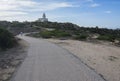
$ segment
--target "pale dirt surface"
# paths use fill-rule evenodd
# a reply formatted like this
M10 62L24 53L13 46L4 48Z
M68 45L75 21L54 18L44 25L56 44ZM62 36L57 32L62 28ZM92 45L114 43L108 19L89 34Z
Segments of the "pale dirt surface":
M106 81L94 71L85 65L82 61L66 50L56 45L42 39L38 39L30 37L24 36L19 36L19 38L23 38L22 39L27 41L30 45L28 49L28 55L24 61L21 66L16 73L12 78L10 81Z
M120 81L120 48L115 46L110 45L106 45L96 44L80 41L74 40L65 40L49 39L44 39L46 40L59 45L71 52L77 56L86 64L92 68L98 73L104 77L107 81Z
M19 45L13 48L9 49L5 51L0 52L0 81L8 81L16 70L17 68L22 62L26 56L27 52L26 54L27 46L28 44L24 41L23 40L19 40Z

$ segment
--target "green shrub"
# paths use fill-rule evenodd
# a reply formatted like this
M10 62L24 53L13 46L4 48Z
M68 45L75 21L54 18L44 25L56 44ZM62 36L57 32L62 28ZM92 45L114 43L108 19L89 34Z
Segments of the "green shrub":
M83 40L87 39L88 35L86 34L80 34L76 36L75 35L75 39L79 40Z
M61 30L54 30L52 31L51 31L55 37L67 37L71 36L69 33Z
M101 40L109 41L113 42L115 39L115 37L111 35L101 35L96 39Z
M4 49L10 48L14 46L15 46L16 42L17 43L13 35L8 31L4 29L0 28L0 49L2 50L6 50Z
M39 33L41 37L46 38L51 38L52 36L52 32L50 31L43 31Z
M72 36L68 33L60 30L54 30L50 31L47 30L43 31L42 31L39 33L41 37L46 38L57 37L55 38L64 37Z

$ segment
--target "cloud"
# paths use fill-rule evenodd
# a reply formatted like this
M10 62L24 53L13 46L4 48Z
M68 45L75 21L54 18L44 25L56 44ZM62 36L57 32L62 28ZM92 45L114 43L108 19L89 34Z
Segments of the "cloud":
M22 15L26 15L28 13L22 12L17 12L19 11L15 12L16 11L13 12L9 11L5 11L0 13L0 17L13 16Z
M85 0L88 2L95 2L92 0Z
M111 11L107 10L109 11L105 11L105 13L109 14L113 12Z
M65 2L57 3L58 2L54 3L40 3L40 4L36 6L37 7L30 10L35 11L45 11L54 10L60 8L72 7L76 7L71 4L69 4Z
M56 9L60 8L69 7L75 7L71 4L66 2L45 2L43 1L39 2L32 0L0 0L0 13L1 11L0 16L5 16L18 15L22 15L28 13L32 11L47 11Z
M89 6L91 7L97 7L101 5L97 3L96 3L94 3Z
M3 10L18 10L24 7L32 7L38 3L28 0L0 0L0 11Z
M96 7L100 6L100 4L95 2L94 0L85 0L86 3L91 7Z

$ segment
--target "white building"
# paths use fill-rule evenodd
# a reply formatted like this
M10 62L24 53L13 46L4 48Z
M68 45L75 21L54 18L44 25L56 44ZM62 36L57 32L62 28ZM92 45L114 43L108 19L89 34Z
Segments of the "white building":
M42 18L40 18L36 21L41 22L48 22L48 17L47 19L45 14L44 12Z

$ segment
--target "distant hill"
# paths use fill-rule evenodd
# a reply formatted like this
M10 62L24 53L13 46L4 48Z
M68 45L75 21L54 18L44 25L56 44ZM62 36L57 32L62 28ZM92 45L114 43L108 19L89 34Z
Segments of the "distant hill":
M21 22L15 21L11 22L5 21L0 21L0 27L3 27L7 29L14 34L15 34L15 35L20 33L21 32L40 32L40 31L45 29L46 28L58 30L69 33L70 35L71 36L77 39L85 38L86 39L91 39L89 40L93 39L102 40L113 42L117 40L118 42L120 39L120 29L114 29L100 28L96 26L97 27L82 27L72 23L67 22L67 23L50 22L36 22L38 21L30 22Z

